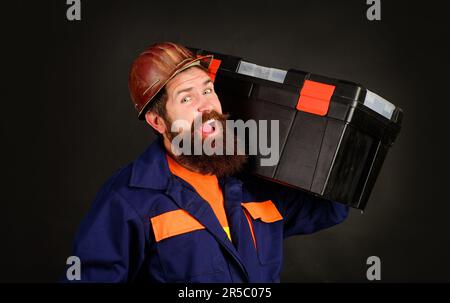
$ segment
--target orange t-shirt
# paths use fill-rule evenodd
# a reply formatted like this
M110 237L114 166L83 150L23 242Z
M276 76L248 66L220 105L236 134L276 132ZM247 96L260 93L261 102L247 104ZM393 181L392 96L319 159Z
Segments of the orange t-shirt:
M231 238L229 226L225 211L224 204L223 194L217 179L216 175L205 175L191 171L181 165L168 155L166 155L170 171L190 184L197 192L201 197L209 203L228 237L231 241Z

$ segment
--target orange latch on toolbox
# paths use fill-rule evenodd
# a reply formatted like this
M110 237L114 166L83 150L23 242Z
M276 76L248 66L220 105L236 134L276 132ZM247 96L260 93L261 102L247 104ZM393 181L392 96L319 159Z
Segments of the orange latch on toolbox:
M335 86L310 80L305 80L304 84L300 92L300 94L296 108L297 110L306 112L322 116L324 116L327 114L329 107L331 98L335 89Z
M217 71L219 69L221 62L221 60L217 59L212 59L212 60L209 66L208 72L210 77L212 81L213 82L214 82Z

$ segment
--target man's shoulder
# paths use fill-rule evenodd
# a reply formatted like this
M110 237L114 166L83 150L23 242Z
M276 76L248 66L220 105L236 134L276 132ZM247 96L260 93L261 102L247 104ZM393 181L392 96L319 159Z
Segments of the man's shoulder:
M128 186L132 170L133 162L131 162L115 170L106 181L102 186L101 190L105 189L109 191L119 192L123 192Z
M132 182L131 182L133 174L133 167L136 161L134 161L116 170L101 187L94 202L97 204L111 203L111 201L119 200L123 205L123 207L131 208L140 216L147 215L154 206L152 205L161 200L161 197L165 197L165 191L151 188L145 188L133 186Z

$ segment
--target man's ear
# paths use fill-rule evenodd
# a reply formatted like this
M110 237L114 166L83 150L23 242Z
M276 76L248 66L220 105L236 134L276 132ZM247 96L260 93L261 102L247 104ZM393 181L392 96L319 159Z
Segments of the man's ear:
M158 132L161 134L164 134L166 130L166 126L163 119L153 111L149 111L145 114L145 118L146 122Z

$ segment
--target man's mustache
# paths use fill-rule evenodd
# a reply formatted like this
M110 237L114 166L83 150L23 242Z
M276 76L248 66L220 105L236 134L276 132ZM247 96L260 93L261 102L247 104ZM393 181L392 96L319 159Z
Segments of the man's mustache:
M198 115L194 120L191 127L191 131L194 131L194 126L196 125L200 125L212 119L220 121L224 124L227 119L228 119L229 115L227 114L221 114L216 111L213 110L213 111L208 112Z

